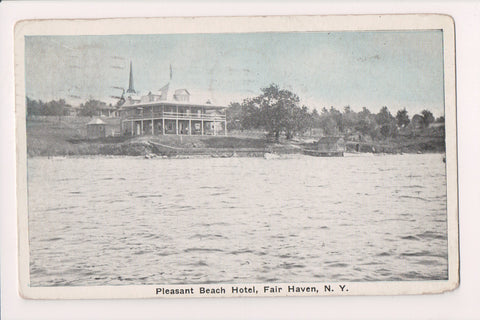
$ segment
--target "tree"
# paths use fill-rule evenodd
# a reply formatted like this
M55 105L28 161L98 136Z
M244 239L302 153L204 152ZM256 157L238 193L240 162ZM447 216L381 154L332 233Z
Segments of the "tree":
M55 100L45 103L40 100L36 101L31 99L27 97L26 99L27 109L27 115L35 115L52 116L56 116L60 117L68 114L68 111L71 107L71 105L67 104L64 99Z
M360 133L364 136L370 134L375 125L374 124L374 118L370 111L367 108L363 107L362 111L358 112L356 115L356 120L353 126L354 130Z
M263 128L278 141L281 133L284 132L289 140L298 129L297 118L299 115L298 109L299 97L293 93L285 89L281 89L275 84L271 84L269 87L261 89L262 94L254 98L244 100L243 106L248 116L248 120L254 125L257 120L258 125ZM255 115L255 120L250 117Z
M375 117L375 119L378 125L383 125L388 124L394 120L393 116L392 115L386 106L383 106Z
M344 129L345 133L350 133L354 131L356 125L359 121L359 118L357 113L352 111L350 105L349 107L348 105L344 107L344 111L342 115L342 122Z
M407 110L405 108L397 111L396 120L398 127L402 128L407 126L410 122L410 121Z
M355 126L355 130L359 132L363 135L370 135L373 139L373 134L372 136L374 126L372 126L370 122L366 119L360 119L356 125Z
M91 117L96 116L98 115L100 106L104 106L107 104L105 103L94 99L90 99L84 103L83 102L80 106L80 115L83 116L87 116Z
M383 106L379 112L375 117L375 122L379 125L380 129L380 134L385 138L395 136L397 128L395 119L391 114L387 107Z
M332 106L331 107L329 111L330 116L335 123L336 127L337 128L339 132L344 132L344 120L341 112L336 109Z
M337 125L333 118L328 116L322 116L320 124L320 126L322 129L325 135L336 135L338 130L337 127Z
M365 119L367 117L371 116L371 112L365 107L363 107L361 112L358 113L361 118Z
M429 125L435 121L435 119L433 115L429 110L426 109L421 112L421 114L422 114L425 127L429 127Z
M286 127L286 139L290 139L296 134L304 134L306 131L311 129L313 125L313 117L309 114L307 106L302 106L301 108L297 107L293 108L293 113L291 118L290 125Z
M249 99L246 99L242 105L242 111L240 121L243 129L248 129L261 128L262 126L260 119L260 111L255 105L251 104ZM246 100L249 103L245 103Z
M320 114L319 114L317 109L313 109L311 114L312 122L312 127L316 127L315 128L319 127L320 119Z
M232 102L229 106L226 113L226 118L227 122L228 130L238 130L243 129L241 121L242 117L242 106L240 103L236 102Z
M42 115L41 104L43 103L40 101L32 100L28 97L26 97L27 115L31 116L34 115Z
M319 126L323 131L325 135L336 135L340 132L344 132L345 125L344 118L341 112L332 106L331 105L330 109L322 108L322 112L319 118Z
M53 100L47 103L46 106L46 115L53 116L61 116L65 115L66 111L66 107L71 107L65 103L67 102L63 99L61 99L57 101Z

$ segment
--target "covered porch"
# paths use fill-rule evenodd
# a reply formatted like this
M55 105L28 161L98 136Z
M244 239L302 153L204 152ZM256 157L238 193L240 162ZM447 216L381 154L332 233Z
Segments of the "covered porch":
M121 127L121 132L125 135L165 135L169 134L180 135L227 135L226 108L213 106L181 105L154 104L152 105L137 105L131 106L125 109L122 114Z

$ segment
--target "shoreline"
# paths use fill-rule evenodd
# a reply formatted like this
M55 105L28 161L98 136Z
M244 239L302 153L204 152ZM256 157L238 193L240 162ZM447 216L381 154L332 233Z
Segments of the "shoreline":
M27 146L27 158L44 157L94 157L98 156L105 157L134 157L157 158L205 158L258 157L294 155L305 155L304 150L306 150L305 146L287 144L283 145L276 144L263 148L180 148L165 146L160 147L154 143L136 142L131 143L110 144L94 143L85 143L75 146L74 150L68 149L59 150L54 148L46 152L41 150L33 150ZM362 151L356 151L349 147L343 154L354 155L383 155L390 154L394 155L411 154L444 154L445 150L438 149L428 150L423 150L417 147L379 147L375 145L369 144L367 148L363 147Z
M215 156L198 154L182 155L169 156L153 155L111 155L97 154L75 155L48 155L28 156L27 159L49 159L53 160L72 159L125 159L164 160L174 160L197 159L216 159L239 158L263 158L266 160L279 160L301 158L344 158L369 157L392 156L436 155L445 155L445 152L404 153L380 153L358 152L345 152L343 157L320 157L310 156L302 153L278 154L274 153L274 154L268 152L261 156L240 156L236 155L228 157L219 157ZM269 155L273 155L273 157L267 156Z
M231 132L228 136L168 135L121 136L117 135L94 139L86 139L85 128L79 119L56 121L49 119L38 120L30 119L27 123L27 154L29 158L41 156L49 157L60 156L123 156L158 157L175 158L196 156L218 158L227 157L263 157L267 154L279 155L294 154L303 154L305 149L309 150L318 148L315 143L321 137L313 136L301 136L293 140L272 141L261 131L241 131ZM382 140L368 140L356 141L348 136L344 138L346 142L346 153L401 154L434 153L445 153L445 139L443 135L433 134L426 131L423 135L411 136L400 135L394 138Z
M128 141L130 142L114 143L82 142L81 144L75 144L66 148L46 148L38 149L27 145L27 158L44 157L93 157L97 156L108 157L131 157L162 158L220 158L243 157L266 157L266 155L280 156L289 155L305 155L304 150L311 150L308 146L300 144L270 144L263 148L241 148L229 147L225 148L219 147L196 147L184 148L157 144L149 141ZM446 152L441 148L435 148L425 149L418 145L400 146L384 146L376 144L363 144L360 151L356 151L350 146L348 146L344 154L355 155L410 154L443 154Z

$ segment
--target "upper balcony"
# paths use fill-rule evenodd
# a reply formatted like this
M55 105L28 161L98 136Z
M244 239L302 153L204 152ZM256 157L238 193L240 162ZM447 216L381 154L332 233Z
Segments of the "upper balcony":
M208 113L201 113L179 112L147 112L149 111L133 115L123 116L123 120L146 120L157 119L180 120L205 121L226 121L226 114Z

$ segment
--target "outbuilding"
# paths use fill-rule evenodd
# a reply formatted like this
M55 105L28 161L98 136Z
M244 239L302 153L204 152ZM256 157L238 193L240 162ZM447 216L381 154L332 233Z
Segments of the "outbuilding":
M106 123L100 119L96 118L98 119L93 119L89 122L87 124L87 136L89 139L102 138L106 136Z
M321 152L345 152L346 148L344 139L340 137L336 137L328 136L327 137L323 137L318 141L317 146L317 150Z

